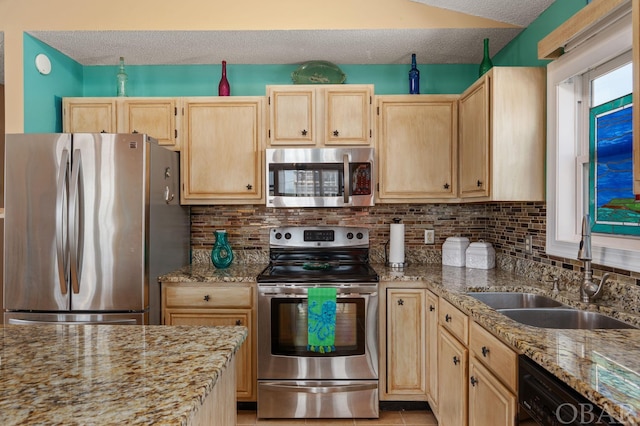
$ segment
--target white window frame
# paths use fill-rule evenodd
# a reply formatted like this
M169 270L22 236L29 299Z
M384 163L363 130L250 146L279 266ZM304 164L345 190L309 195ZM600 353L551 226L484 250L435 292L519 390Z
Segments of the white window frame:
M585 116L584 110L589 108L581 108L583 92L581 76L592 69L632 50L632 21L630 7L628 12L616 18L614 22L605 22L584 32L573 44L566 46L565 54L548 65L547 70L547 231L546 254L572 259L577 257L579 243L581 236L582 215L588 212L588 194L585 190L584 179L588 170L588 135L583 134ZM592 234L593 263L626 270L640 272L640 239L636 237Z

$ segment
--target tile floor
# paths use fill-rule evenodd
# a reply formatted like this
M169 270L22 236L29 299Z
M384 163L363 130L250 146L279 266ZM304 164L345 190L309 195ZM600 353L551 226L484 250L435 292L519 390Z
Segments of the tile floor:
M386 426L399 425L425 425L434 426L438 424L431 411L416 410L386 411L380 411L380 417L377 419L306 419L257 419L255 411L247 410L239 410L237 417L237 425L260 425L283 426L318 425L351 426L370 425Z

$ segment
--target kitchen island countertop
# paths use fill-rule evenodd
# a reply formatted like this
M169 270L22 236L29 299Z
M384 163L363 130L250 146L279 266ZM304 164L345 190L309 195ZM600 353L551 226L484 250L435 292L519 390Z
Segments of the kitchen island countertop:
M188 425L214 387L233 356L246 337L246 327L150 326L111 325L10 325L0 329L0 425L54 424L77 425L122 425L127 424Z

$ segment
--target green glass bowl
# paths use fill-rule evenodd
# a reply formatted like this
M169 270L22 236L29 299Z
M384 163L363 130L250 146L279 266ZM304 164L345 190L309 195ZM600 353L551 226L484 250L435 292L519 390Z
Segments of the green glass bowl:
M341 84L345 82L347 77L338 66L329 61L313 60L304 63L291 73L291 77L294 84Z

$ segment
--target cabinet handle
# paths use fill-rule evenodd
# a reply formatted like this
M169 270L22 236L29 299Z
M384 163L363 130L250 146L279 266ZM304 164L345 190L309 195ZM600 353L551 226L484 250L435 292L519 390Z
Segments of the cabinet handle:
M446 322L450 322L452 318L453 317L450 317L447 313L445 316L445 320Z
M303 136L306 136L308 132L308 131L303 129L301 132L302 137Z
M436 308L432 305L430 305L429 308L430 311L434 311L435 309Z
M132 133L133 134L138 134L138 131L134 129Z
M338 130L334 130L333 132L333 136L337 137L339 136L339 132Z
M108 133L104 130L103 130L99 133Z
M401 306L405 303L404 302L403 299L399 299L397 302L398 305Z
M478 380L473 376L471 376L470 379L471 385L475 387L475 386L478 382Z
M204 297L204 301L208 301L210 300L210 296L209 295L205 295Z
M449 189L450 185L447 183L446 183L443 185L444 189Z
M482 355L486 358L490 351L486 346L483 346L481 350L482 351Z
M237 321L236 319L235 325L239 326L242 325L242 321L238 319Z
M460 363L460 360L456 355L455 357L454 355L453 360L454 365L458 365L456 364Z
M252 189L252 185L251 184L247 184L246 187L247 190L251 190Z
M482 181L478 180L477 181L477 187L481 187L483 185Z

